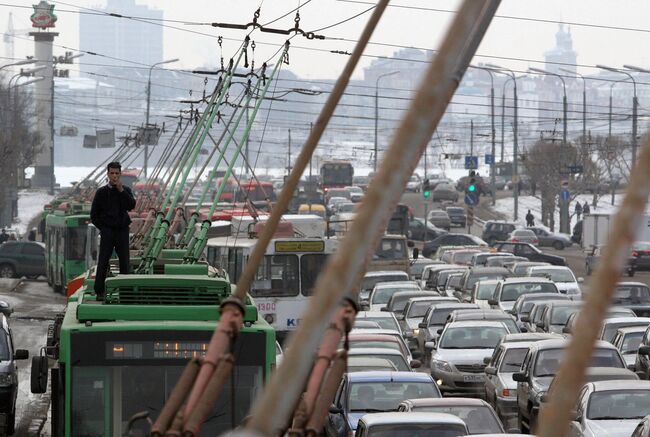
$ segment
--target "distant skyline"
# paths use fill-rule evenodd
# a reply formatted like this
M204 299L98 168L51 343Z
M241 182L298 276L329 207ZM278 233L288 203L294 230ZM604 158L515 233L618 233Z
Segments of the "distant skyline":
M616 1L592 0L560 1L507 0L502 2L498 13L484 39L473 62L489 62L524 71L530 66L543 67L544 53L554 46L558 22L577 23L639 29L635 31L598 28L569 24L581 74L596 74L595 63L618 67L628 63L650 68L650 53L637 49L650 43L650 27L646 19L650 14L650 2ZM354 77L360 79L366 66L378 56L390 56L402 46L436 50L453 15L443 10L457 10L459 1L404 0L391 3L372 39L376 44L369 45ZM348 56L330 53L330 50L351 51L357 38L370 15L368 12L343 24L316 33L327 35L327 40L308 40L299 36L291 39L290 64L287 68L301 77L313 79L336 79ZM219 61L218 34L224 37L223 54L226 59L232 56L247 32L215 28L209 25L195 26L166 21L163 29L164 59L181 58L172 68L190 69L216 65ZM192 0L186 3L175 0L136 0L136 3L163 10L164 19L186 22L202 22L249 23L260 2L247 0ZM302 2L300 27L308 32L340 22L370 8L369 1L313 0ZM56 30L60 34L55 43L75 49L79 46L79 8L104 7L106 3L95 0L52 1L58 18ZM9 11L13 13L14 27L18 33L15 39L15 58L22 58L33 53L33 43L29 37L31 6L36 0L9 0L10 6L0 6L0 29L5 33ZM255 59L257 65L271 58L286 37L255 31L252 36L256 43ZM259 23L265 23L283 15L298 5L298 1L264 0ZM294 26L294 12L269 26L286 29ZM101 62L101 58L85 55L84 62ZM505 17L518 17L552 21L546 22L514 19ZM63 54L66 49L55 46L55 54ZM124 20L107 16L104 20ZM200 32L211 36L199 35L186 31ZM142 26L160 26L142 22ZM2 58L0 65L9 62ZM6 56L4 45L1 56ZM124 66L133 65L125 61Z

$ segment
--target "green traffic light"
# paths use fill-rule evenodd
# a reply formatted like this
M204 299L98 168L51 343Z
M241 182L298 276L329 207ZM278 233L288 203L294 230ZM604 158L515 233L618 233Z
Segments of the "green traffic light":
M426 190L428 191L423 191L423 195L426 199L427 198L430 196L430 191Z
M470 186L469 184L468 191L470 192L474 192L476 190L476 186L472 184Z

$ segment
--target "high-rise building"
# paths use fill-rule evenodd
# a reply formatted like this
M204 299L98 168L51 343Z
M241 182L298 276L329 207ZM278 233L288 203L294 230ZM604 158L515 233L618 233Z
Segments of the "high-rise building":
M88 56L81 59L81 70L86 72L106 71L106 66L129 65L123 60L130 60L149 65L163 60L163 31L161 26L153 25L140 21L93 14L80 14L79 18L80 34L80 50L94 52L108 57ZM136 4L134 0L107 0L106 7L101 11L109 13L117 13L128 16L135 16L158 20L163 19L163 11Z
M573 49L572 37L570 27L565 28L564 24L560 24L558 31L555 36L556 38L556 45L552 50L545 52L545 59L546 63L545 68L548 71L555 73L560 73L559 67L575 72L576 71L577 53Z

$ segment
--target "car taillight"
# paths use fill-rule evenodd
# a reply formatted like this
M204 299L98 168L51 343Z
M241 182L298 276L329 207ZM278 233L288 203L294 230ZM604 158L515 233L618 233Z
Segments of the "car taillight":
M503 389L502 392L502 396L505 397L510 397L510 393L509 389Z
M518 241L518 240L514 238L510 240L512 241L510 242L517 243Z
M638 257L638 255L639 255L637 251L633 251L632 253L632 257Z
M538 243L539 245L539 240L535 239L534 241L533 239L533 244L537 245Z

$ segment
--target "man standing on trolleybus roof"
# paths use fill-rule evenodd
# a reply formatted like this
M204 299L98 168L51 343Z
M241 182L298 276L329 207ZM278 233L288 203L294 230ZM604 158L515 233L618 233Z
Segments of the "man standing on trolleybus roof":
M119 258L120 274L129 274L129 226L131 222L128 212L135 207L136 201L130 188L121 184L121 164L117 162L110 162L107 167L108 184L97 189L91 208L91 222L99 229L101 237L94 288L98 301L104 300L105 284L111 254L114 248Z

